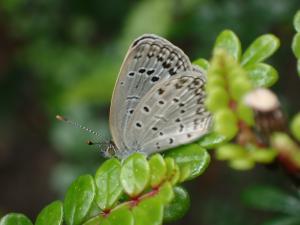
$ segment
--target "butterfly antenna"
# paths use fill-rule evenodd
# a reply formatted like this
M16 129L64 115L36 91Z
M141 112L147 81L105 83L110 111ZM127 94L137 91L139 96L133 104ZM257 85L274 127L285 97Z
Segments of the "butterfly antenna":
M62 121L72 125L81 129L89 132L90 133L91 133L100 138L103 139L101 135L97 132L92 130L91 129L84 126L74 121L70 120L67 118L60 115L56 115L56 119L60 121ZM87 140L87 144L92 145L94 145L94 142L88 141Z

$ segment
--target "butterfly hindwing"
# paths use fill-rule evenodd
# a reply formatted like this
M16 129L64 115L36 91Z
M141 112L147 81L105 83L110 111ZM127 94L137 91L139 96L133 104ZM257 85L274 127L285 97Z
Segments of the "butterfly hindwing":
M187 71L175 75L169 79L155 85L141 100L137 106L133 115L128 122L128 127L125 138L126 145L134 151L141 151L149 154L194 141L206 133L209 128L211 117L204 107L204 102L205 94L204 90L205 78L199 71Z
M111 104L110 115L110 127L113 139L117 147L120 151L128 149L128 147L125 143L126 133L130 128L128 122L134 113L136 107L144 96L147 95L151 88L157 84L163 82L178 73L192 70L192 66L187 56L180 49L161 37L153 35L144 35L134 41L128 51L120 70L118 79L115 86Z

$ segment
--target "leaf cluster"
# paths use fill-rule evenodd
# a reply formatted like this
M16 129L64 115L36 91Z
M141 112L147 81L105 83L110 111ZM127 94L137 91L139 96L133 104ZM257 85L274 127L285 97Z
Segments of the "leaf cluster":
M202 59L195 61L201 68L207 70L207 80L206 90L207 94L206 105L207 109L212 113L214 119L213 132L205 137L200 141L200 145L207 148L216 148L216 154L218 159L223 160L229 160L229 165L234 168L241 170L250 169L254 166L256 162L263 163L269 163L273 161L276 155L276 151L268 147L264 147L260 146L253 132L255 128L255 122L253 110L245 104L244 98L248 93L256 88L266 88L272 86L278 79L278 72L270 65L263 61L269 57L279 48L279 42L278 38L271 34L266 34L259 37L253 41L243 54L240 41L234 32L230 30L225 30L217 37L213 51L213 56L210 62L206 62Z
M120 224L125 225L149 225L162 224L163 220L168 221L176 220L182 217L189 207L189 197L186 191L177 185L187 180L192 179L202 174L208 165L210 160L209 154L205 150L196 145L188 145L173 150L167 153L164 157L159 154L156 154L147 159L145 155L138 153L133 154L123 161L113 158L106 161L99 167L94 176L88 175L83 175L77 178L71 185L67 191L64 201L55 201L51 203L42 210L36 218L35 225L60 225L64 224L69 225L116 225ZM9 213L0 220L0 225L31 225L33 224L26 216L16 213Z

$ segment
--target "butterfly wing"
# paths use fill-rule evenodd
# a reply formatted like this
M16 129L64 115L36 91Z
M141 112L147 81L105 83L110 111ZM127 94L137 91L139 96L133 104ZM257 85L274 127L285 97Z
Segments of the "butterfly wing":
M200 71L193 71L183 72L155 85L142 99L137 106L133 114L128 123L128 129L125 138L126 145L133 150L142 152L149 154L171 148L180 145L192 142L208 132L210 126L211 116L205 109L204 105L205 93L204 89L205 81L205 77Z
M153 35L144 35L135 40L129 49L121 67L117 81L114 90L111 104L110 115L110 128L114 142L120 151L128 149L124 141L125 135L128 129L128 122L132 116L138 103L154 85L168 79L172 76L180 72L192 70L192 66L187 56L178 48L163 38Z

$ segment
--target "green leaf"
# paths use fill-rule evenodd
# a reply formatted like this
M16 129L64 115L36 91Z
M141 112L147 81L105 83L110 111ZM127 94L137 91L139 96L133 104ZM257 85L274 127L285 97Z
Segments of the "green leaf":
M175 166L173 170L173 175L170 180L170 183L173 185L177 184L180 180L181 176L182 177L181 175L181 171L178 165L175 163Z
M172 200L174 196L173 187L170 182L166 182L159 188L158 193L155 197L160 199L160 200L163 204L167 204L168 203Z
M94 182L92 176L88 175L83 175L76 179L71 185L67 191L64 202L64 209L65 221L67 225L77 225L82 223L88 213L94 199L95 195L95 187Z
M278 48L280 44L279 39L275 36L271 34L266 34L257 38L248 48L243 55L241 60L241 64L244 66L248 66L262 61L264 60L273 54Z
M159 154L155 154L150 158L149 162L151 174L150 181L151 187L157 187L166 177L167 169L166 164L163 157Z
M244 76L238 76L231 79L229 79L229 85L230 83L229 89L231 97L236 101L241 101L245 95L246 94L251 90L252 90L252 85L250 81L250 80L246 79L248 78Z
M182 181L192 179L202 174L209 164L210 160L210 156L205 149L201 148L199 145L193 144L188 144L190 145L185 145L174 149L167 152L166 156L174 159L176 164L179 166L181 175L180 178L181 183ZM188 174L182 173L182 171L188 171Z
M119 224L126 225L134 225L134 219L132 214L130 210L127 205L123 205L114 209L106 215L100 214L84 223L83 225L121 225Z
M277 70L273 68L273 67L267 64L261 63L256 63L258 64L253 64L248 66L245 68L248 73L248 77L249 77L252 83L255 87L270 87L277 82L279 76Z
M210 91L216 88L216 87L221 88L225 88L226 84L226 82L224 78L221 74L215 74L211 73L211 69L208 77L207 85L206 83L205 89L206 91Z
M220 135L224 137L228 140L232 139L237 133L238 132L237 119L235 115L231 110L227 108L228 109L223 109L218 111L214 116L214 131Z
M32 225L32 223L25 215L17 213L10 213L1 218L0 223L0 225Z
M297 32L300 32L300 10L298 10L294 17L294 19L293 23L294 27Z
M103 210L106 210L111 208L119 198L121 196L122 192L123 189L120 181L121 165L119 161L119 160L113 158L106 161L105 161L97 171L95 177L95 183L97 188L96 193L96 202L99 207Z
M206 149L212 149L216 147L225 142L226 138L223 136L215 132L210 132L212 133L209 133L204 136L199 140L198 144L202 147Z
M166 157L165 160L167 171L166 177L173 185L177 183L179 181L180 175L180 171L178 165L176 164L174 159L169 157Z
M257 149L254 149L250 152L249 153L250 157L257 162L262 163L269 163L273 162L276 157L278 154L279 153L275 150L270 148L261 148Z
M214 51L221 48L222 49L223 49L237 61L239 61L241 54L241 44L239 39L233 31L229 30L224 30L217 38L214 47Z
M285 193L280 190L273 187L263 186L256 186L249 188L243 195L243 199L248 205L253 207L259 209L270 211L279 212L284 213L288 215L292 215L299 216L300 214L300 200L295 197Z
M249 157L244 157L246 158L241 158L230 160L229 165L232 168L238 170L248 170L252 169L255 165L255 161Z
M102 214L100 214L90 219L84 223L82 224L85 225L103 225L104 221L105 218L104 218Z
M246 105L245 104L242 100L240 103L239 101L236 108L236 112L239 118L240 119L246 123L247 125L252 126L254 123L254 114L252 109Z
M292 43L292 48L294 55L298 58L300 58L300 33L297 33L294 37Z
M229 95L225 89L226 88L220 87L215 87L209 91L209 94L205 101L205 104L207 108L210 112L215 112L219 110L220 109L225 108L228 106L229 102Z
M219 146L216 150L216 158L219 160L229 160L241 158L245 156L246 154L245 150L241 145L229 143Z
M135 224L140 225L160 225L162 224L163 214L163 205L159 198L152 197L141 200L142 201L138 203L138 205L133 208L132 211L134 218L134 220Z
M299 225L300 223L300 216L298 217L285 217L287 216L283 217L277 218L271 220L264 223L262 224L265 225Z
M196 60L192 63L199 66L202 70L206 72L208 70L209 66L210 66L208 61L207 60L203 58L200 58Z
M174 197L171 202L167 205L165 206L164 211L164 221L167 222L172 222L178 220L184 216L187 212L190 206L190 198L186 190L181 187L177 187L174 187Z
M145 156L139 153L134 153L125 160L123 165L122 166L121 173L120 177L121 183L125 191L129 196L134 197L138 196L140 193L144 191L148 184L150 176L150 169L148 161L147 161Z
M299 142L300 140L300 113L297 113L296 116L295 115L291 123L290 128L293 135Z
M63 222L63 205L61 201L54 201L43 209L39 214L37 217L35 224L36 225L61 225Z
M116 209L109 213L109 214L105 219L103 224L108 225L121 225L119 224L126 225L131 225L135 224L134 218L132 213L129 208L125 205Z

